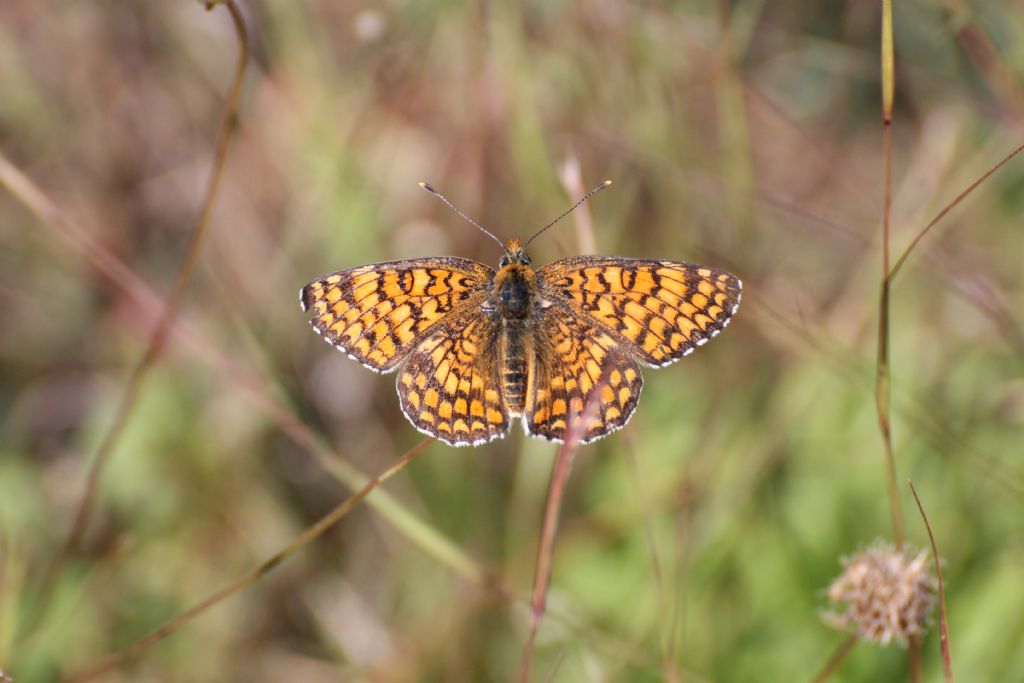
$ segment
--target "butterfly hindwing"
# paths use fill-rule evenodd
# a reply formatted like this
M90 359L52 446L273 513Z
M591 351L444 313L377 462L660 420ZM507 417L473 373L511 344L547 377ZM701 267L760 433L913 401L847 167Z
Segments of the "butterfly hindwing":
M475 445L505 436L509 428L509 413L502 399L496 350L499 327L494 317L475 311L467 311L465 315L455 315L438 326L418 344L400 367L397 385L402 410L416 428L453 446Z
M524 428L532 435L556 441L564 441L569 430L575 429L581 443L592 441L626 425L637 405L644 381L637 364L614 336L567 307L552 306L542 311L534 346L534 361L531 366L524 415Z

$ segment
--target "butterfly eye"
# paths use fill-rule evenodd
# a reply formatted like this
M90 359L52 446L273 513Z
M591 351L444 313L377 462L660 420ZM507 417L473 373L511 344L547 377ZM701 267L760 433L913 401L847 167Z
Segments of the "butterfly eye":
M532 262L529 256L524 253L523 253L520 260L524 265L529 266L530 266Z
M499 263L499 267L504 267L509 265L510 264L510 260L508 256L504 256L500 259Z

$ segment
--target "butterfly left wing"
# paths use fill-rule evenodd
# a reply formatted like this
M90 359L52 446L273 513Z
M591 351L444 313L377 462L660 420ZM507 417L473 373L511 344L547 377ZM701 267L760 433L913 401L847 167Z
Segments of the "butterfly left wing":
M559 260L547 265L537 271L541 296L553 302L564 302L617 339L639 360L651 366L667 365L690 353L716 335L727 325L739 306L743 285L736 275L708 266L672 261L583 256Z
M450 257L441 257L379 263L340 271L310 282L299 293L303 310L312 309L315 316L310 323L329 342L369 368L378 372L391 372L429 334L434 326L459 310L480 305L494 276L492 269L472 260Z

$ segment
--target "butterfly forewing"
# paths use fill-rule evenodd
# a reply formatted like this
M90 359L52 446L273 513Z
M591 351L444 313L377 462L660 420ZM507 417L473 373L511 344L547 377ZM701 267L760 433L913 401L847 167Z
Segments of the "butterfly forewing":
M337 272L310 282L299 292L303 310L312 310L315 315L312 324L328 341L371 369L385 372L393 370L436 325L467 304L479 308L494 274L490 268L468 259L447 257L408 260L374 264Z
M681 262L585 256L560 260L543 267L538 272L542 295L556 300L567 300L582 314L616 337L642 362L655 366L663 366L677 360L719 333L728 323L740 303L742 284L734 275L711 267Z

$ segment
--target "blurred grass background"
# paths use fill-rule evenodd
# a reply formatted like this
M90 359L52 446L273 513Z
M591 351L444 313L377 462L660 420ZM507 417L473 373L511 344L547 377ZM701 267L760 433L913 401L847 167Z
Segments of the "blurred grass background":
M877 2L352 2L266 0L242 4L253 42L253 58L206 248L169 347L147 380L107 471L84 547L41 596L40 582L68 533L87 467L159 313L159 305L107 278L80 247L4 191L0 198L0 666L20 683L59 679L134 641L268 556L344 497L352 466L373 475L421 439L400 414L391 377L374 375L327 346L311 330L295 299L299 286L325 272L379 260L450 254L496 263L496 246L415 185L426 179L500 237L527 236L570 204L558 169L577 157L587 187L610 177L616 184L590 202L598 253L706 262L732 270L746 282L744 304L725 335L669 370L648 371L642 405L626 430L580 450L566 500L534 681L809 681L844 637L820 624L823 593L844 556L890 532L884 463L873 398L882 185ZM472 450L434 446L318 543L105 680L507 681L519 665L545 490L556 447L515 431L507 440ZM1024 166L1015 160L983 186L931 233L894 285L892 354L897 468L919 488L943 555L954 662L960 681L1024 681L1024 466L1024 333L1021 329ZM202 197L237 44L227 13L191 3L73 3L16 1L0 4L0 150L157 293L168 293ZM1024 8L1010 3L896 2L894 253L967 185L1020 143L1024 130ZM832 678L837 681L907 680L903 651L860 645ZM531 248L537 265L580 251L568 221ZM926 681L942 678L936 635L924 647ZM927 537L903 487L908 535L919 546Z

